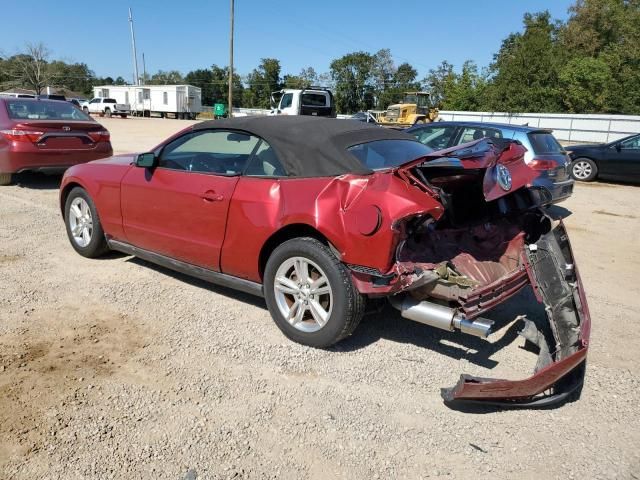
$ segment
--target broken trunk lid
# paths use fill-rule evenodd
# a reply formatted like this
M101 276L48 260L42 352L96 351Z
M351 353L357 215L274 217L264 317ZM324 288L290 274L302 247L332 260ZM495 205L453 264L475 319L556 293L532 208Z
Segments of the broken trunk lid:
M410 171L414 168L440 170L454 176L456 170L484 170L483 185L483 193L486 201L492 201L508 194L522 187L529 186L537 174L527 166L524 160L526 149L520 142L500 139L483 139L436 152L428 156L422 157L397 167L397 171L413 176Z

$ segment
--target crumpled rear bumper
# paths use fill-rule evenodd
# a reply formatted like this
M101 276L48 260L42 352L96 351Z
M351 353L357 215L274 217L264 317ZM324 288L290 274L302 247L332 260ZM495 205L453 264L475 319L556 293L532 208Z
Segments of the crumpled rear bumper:
M527 270L531 284L539 301L544 304L555 345L549 345L543 339L540 348L540 357L534 376L521 380L509 380L473 377L469 375L463 375L454 387L441 389L442 397L449 406L465 403L478 403L514 407L544 407L564 402L574 394L579 393L583 384L591 324L589 312L581 280L574 262L567 234L561 221L550 232L540 238L534 247L527 249Z

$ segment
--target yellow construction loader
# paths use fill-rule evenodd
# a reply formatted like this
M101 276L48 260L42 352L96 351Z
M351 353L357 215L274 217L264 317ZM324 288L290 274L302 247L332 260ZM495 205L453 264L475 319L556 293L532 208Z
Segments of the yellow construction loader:
M430 92L405 92L402 103L390 105L385 111L370 111L379 125L389 127L408 127L416 124L434 122L438 117L438 109L433 106L431 100Z

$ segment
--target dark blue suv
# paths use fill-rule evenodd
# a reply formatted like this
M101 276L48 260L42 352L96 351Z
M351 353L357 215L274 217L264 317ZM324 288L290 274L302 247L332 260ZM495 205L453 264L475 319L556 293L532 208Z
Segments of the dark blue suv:
M484 138L502 138L516 140L522 143L527 149L525 160L529 167L538 172L538 176L533 182L533 187L540 189L547 203L557 203L569 197L573 191L574 181L570 175L570 160L567 153L554 137L551 130L518 125L478 122L444 121L419 125L410 128L405 131L412 134L422 143L436 150L440 150Z

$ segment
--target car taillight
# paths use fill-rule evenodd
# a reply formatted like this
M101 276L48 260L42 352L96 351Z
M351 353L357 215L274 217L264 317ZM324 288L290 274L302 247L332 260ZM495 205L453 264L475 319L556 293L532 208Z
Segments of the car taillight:
M110 133L106 130L102 130L100 131L88 132L89 137L96 143L101 142L106 142L110 140Z
M558 166L556 162L552 160L547 160L534 158L528 165L531 168L535 170L550 170L554 169Z
M12 129L8 130L0 130L0 133L4 135L9 141L22 142L29 142L36 143L43 134L44 133L40 131L16 129Z

